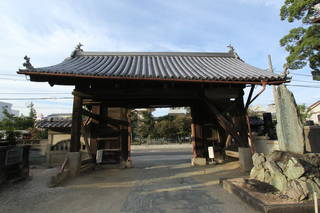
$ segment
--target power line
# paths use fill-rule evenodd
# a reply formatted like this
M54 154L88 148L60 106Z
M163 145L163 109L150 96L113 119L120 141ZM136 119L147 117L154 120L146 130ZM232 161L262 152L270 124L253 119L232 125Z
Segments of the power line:
M299 76L303 76L312 77L312 75L308 74L294 73L288 73L291 74Z
M315 88L320 88L320 86L310 85L302 85L288 84L284 84L287 86L298 87L302 87Z
M312 77L312 75L310 74L304 74L293 72L289 72L289 76L291 73L292 75L301 76ZM275 74L283 74L280 72L275 72Z
M293 79L292 81L300 82L313 83L320 83L320 81L309 81L299 80L295 80Z
M67 100L68 99L72 99L72 97L42 97L40 98L0 98L0 100L56 100L63 99Z
M27 94L34 95L53 94L71 94L71 92L67 93L68 92L35 92L37 93L29 92L0 92L0 94L7 95L20 95Z
M8 73L0 73L0 76L19 76L18 74L8 74ZM21 76L21 75L20 76Z
M2 78L1 76L0 80L5 80L18 81L22 81L27 82L27 80L25 79L18 79L6 78Z

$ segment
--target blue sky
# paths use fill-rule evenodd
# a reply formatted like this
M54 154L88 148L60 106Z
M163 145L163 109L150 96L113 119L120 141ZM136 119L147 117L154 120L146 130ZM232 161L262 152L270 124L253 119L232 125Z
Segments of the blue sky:
M279 39L295 25L280 21L279 12L282 2L278 0L163 0L144 0L70 1L32 1L12 1L0 1L0 8L0 98L63 97L71 96L72 87L55 86L51 87L45 83L27 82L24 76L18 76L14 73L22 66L24 54L30 56L32 64L36 67L52 65L60 62L69 55L78 41L84 44L84 49L90 51L190 51L227 52L226 46L232 44L242 59L249 64L262 68L268 68L267 55L271 53L276 71L281 71L287 54L279 44ZM50 100L34 101L37 111L45 115L52 113L71 111L71 100L58 100ZM320 99L319 88L288 87L294 92L297 102L309 105ZM271 87L257 99L254 104L266 105L273 102ZM320 86L320 82L295 82L295 80L311 81L311 76L294 76L292 84L299 84ZM14 108L26 113L26 105L31 101L21 100L4 100L14 104ZM2 93L57 93L55 94L4 94ZM309 69L297 71L302 74L310 75Z

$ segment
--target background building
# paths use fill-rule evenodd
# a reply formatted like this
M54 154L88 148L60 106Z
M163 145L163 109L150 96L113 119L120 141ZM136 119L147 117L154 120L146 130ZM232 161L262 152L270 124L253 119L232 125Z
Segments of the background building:
M316 102L310 106L309 107L309 111L310 109L311 116L309 120L311 120L315 123L313 124L318 124L319 126L320 122L320 101L318 101Z
M7 107L8 112L11 114L13 114L17 116L19 115L19 111L18 110L14 110L12 109L12 105L11 103L1 102L0 103L0 120L2 120L4 116L3 113L4 106L5 107Z

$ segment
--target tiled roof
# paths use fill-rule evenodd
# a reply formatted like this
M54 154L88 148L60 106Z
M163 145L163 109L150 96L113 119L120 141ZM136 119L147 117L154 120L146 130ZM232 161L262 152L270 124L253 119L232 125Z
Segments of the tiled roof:
M27 57L26 70L20 70L19 73L32 75L41 74L45 75L86 77L128 79L162 80L197 81L205 80L208 81L250 81L284 81L285 77L277 75L265 70L254 67L241 60L235 52L231 51L227 53L168 52L85 52L80 49L73 51L73 55L60 63L49 67L33 68Z
M57 128L71 128L72 122L71 118L51 118L49 119L44 119L36 122L35 127L38 128Z
M318 101L309 106L309 109L313 109L314 108L320 104L320 101Z

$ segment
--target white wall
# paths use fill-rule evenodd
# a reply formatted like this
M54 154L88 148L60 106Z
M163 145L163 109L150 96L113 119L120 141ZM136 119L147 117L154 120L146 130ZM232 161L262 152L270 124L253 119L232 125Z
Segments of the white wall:
M315 124L320 124L320 122L318 118L318 115L320 115L320 104L318 105L311 110L312 116L311 114L310 120L313 120Z

